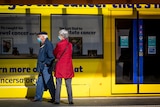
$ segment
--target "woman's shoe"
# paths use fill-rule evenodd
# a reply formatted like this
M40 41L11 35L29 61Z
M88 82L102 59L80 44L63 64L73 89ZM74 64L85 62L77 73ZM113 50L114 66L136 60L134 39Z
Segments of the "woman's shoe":
M73 102L69 102L69 104L75 104Z
M54 104L59 104L59 102L54 102Z

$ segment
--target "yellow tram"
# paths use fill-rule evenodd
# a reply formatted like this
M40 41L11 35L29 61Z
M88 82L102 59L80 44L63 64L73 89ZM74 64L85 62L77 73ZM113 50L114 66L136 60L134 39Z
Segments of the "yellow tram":
M57 40L58 30L64 28L68 30L70 34L69 41L75 46L73 49L73 60L75 75L72 81L73 95L75 97L96 97L119 96L160 96L160 80L159 63L158 63L160 56L160 41L159 43L160 35L159 29L160 21L160 4L103 4L93 5L94 4L85 5L67 4L63 5L51 4L49 5L0 5L0 79L0 98L16 98L33 97L35 92L36 78L37 80L36 63L37 53L39 45L36 41L36 34L40 31L45 31L49 33L49 38L55 46L58 41ZM62 96L67 97L65 86L63 81L62 88ZM50 97L48 91L45 91L44 97Z

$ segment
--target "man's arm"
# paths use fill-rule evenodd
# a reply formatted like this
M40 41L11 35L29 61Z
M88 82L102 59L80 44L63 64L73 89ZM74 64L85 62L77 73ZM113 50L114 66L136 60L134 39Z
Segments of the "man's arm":
M53 47L52 43L49 42L47 45L46 50L47 58L46 58L44 63L47 65L51 65L52 62L55 58L53 54Z

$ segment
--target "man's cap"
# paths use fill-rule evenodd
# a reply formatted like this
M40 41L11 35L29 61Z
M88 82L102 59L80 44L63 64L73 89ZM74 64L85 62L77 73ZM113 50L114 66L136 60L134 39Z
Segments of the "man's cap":
M37 33L37 35L47 35L47 32L43 32L45 31Z
M46 32L42 31L44 32L39 32L37 35L37 36L40 35L44 37L44 38L48 38L47 32Z

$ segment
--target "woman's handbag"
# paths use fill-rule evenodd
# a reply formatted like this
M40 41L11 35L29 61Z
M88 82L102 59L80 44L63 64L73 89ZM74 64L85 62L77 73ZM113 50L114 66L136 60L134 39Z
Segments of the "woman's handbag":
M53 60L52 67L52 71L56 70L55 69L55 68L57 61L55 60Z
M55 68L58 61L60 59L65 52L69 44L69 41L66 47L63 52L59 58L59 59L55 59L52 64L52 68L54 72L55 70Z

